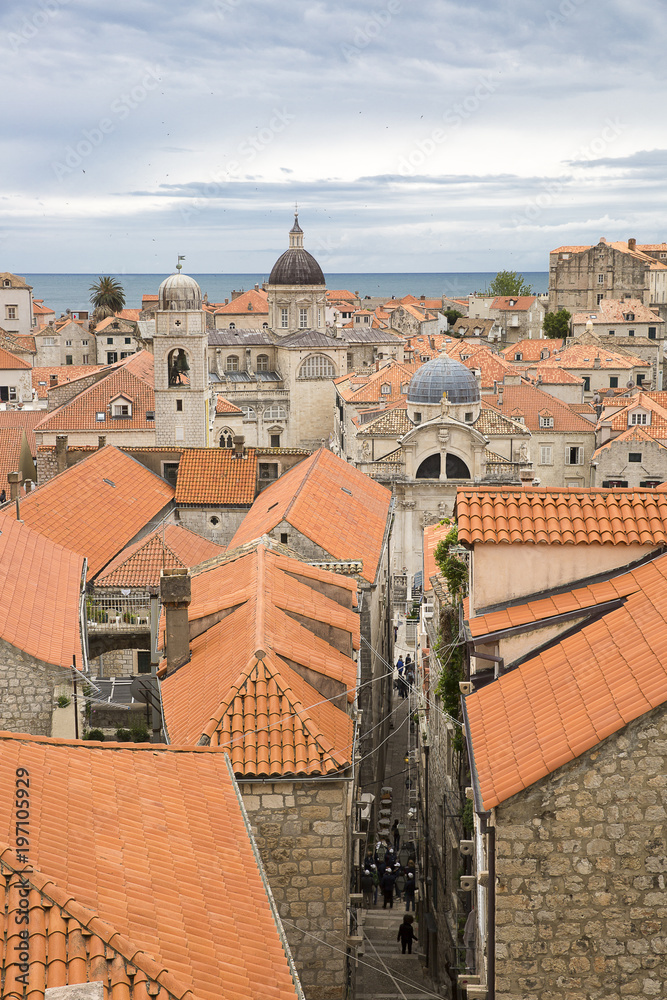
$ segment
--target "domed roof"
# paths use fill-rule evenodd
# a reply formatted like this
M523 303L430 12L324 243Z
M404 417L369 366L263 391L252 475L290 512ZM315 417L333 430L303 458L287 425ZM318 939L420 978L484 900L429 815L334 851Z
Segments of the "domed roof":
M202 298L200 286L193 278L177 270L177 272L171 275L161 283L158 293L159 310L201 310Z
M303 248L303 232L298 222L298 214L295 213L295 221L289 235L290 239L290 246L279 258L274 265L269 278L269 285L326 285L325 279L322 271L314 257Z
M408 390L408 402L417 403L438 404L445 393L448 401L452 403L470 403L479 402L481 398L480 388L473 372L460 362L443 354L421 366L411 379Z

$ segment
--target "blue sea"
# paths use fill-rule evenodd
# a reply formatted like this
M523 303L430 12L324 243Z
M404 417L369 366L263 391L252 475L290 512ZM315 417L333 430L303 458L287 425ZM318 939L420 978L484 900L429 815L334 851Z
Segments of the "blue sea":
M468 272L464 273L327 273L326 278L328 288L359 292L361 296L401 297L409 293L416 296L439 297L444 294L450 297L463 297L472 292L483 292L494 278L496 272ZM90 309L90 286L100 278L99 274L52 274L21 274L33 288L33 298L44 299L44 305L54 309L57 318L67 310L76 311ZM221 302L231 298L233 291L247 290L268 279L268 275L264 273L250 274L192 274L210 302ZM160 283L168 274L112 274L123 286L127 308L140 308L143 294L157 294ZM524 272L524 280L533 287L533 293L548 292L548 272Z

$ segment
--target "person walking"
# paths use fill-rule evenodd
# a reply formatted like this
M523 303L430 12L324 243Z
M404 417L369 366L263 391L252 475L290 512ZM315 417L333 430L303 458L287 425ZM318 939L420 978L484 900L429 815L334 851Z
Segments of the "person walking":
M388 903L390 908L393 908L394 879L391 869L386 869L381 881L380 884L383 894L383 908L386 908Z
M371 873L373 880L373 905L376 906L377 905L379 886L380 880L377 867L374 863L370 867Z
M400 941L402 946L402 953L406 954L406 947L409 954L412 954L412 942L415 938L414 931L412 925L412 918L406 914L403 921L399 927L397 937L397 941Z
M407 873L404 886L405 910L407 913L411 908L414 913L415 907L415 901L416 881L414 872L410 870Z
M369 909L372 903L373 889L374 886L373 879L370 869L365 869L361 878L361 887L363 895L363 905L364 909Z
M394 853L397 854L399 850L400 846L400 841L399 822L397 817L392 825L391 832L393 836L394 849Z

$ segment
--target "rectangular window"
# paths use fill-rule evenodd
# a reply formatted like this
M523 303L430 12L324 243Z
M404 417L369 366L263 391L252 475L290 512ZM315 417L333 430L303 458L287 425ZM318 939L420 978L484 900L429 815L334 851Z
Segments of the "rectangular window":
M176 399L176 411L178 412L182 412L183 410L183 400L181 399Z
M138 674L150 674L151 670L151 654L149 650L137 650L137 670Z
M628 453L628 463L641 463L642 459L642 453Z
M97 411L96 414L96 421L101 422L105 421L105 412L101 411Z
M604 297L603 293L599 293L596 297L597 305L599 305Z
M609 387L612 388L617 388L618 386L618 376L610 376L609 379Z
M71 355L66 355L65 360L65 364L68 365L72 365L73 363L73 356Z
M648 327L648 338L651 339L656 339L657 337L657 328L655 327Z
M634 412L629 415L629 425L646 425L649 423L648 416L647 412Z
M108 345L113 345L114 341L113 337L108 337L106 342L107 342Z
M18 318L18 309L16 305L7 305L5 308L5 318L14 320Z
M552 446L544 445L540 447L540 465L553 465L553 455Z
M72 340L66 340L65 342L65 346L71 347L72 345Z
M635 331L634 329L630 329L629 331L628 329L628 336L633 337L635 336Z
M125 344L131 344L131 338L129 337L125 337L124 340Z
M280 538L281 543L284 544L288 544L288 533L281 533Z
M600 286L604 284L604 274L600 272L597 276L597 282Z
M55 346L55 338L49 337L45 337L44 340L44 346Z
M89 364L89 355L85 353L82 357L82 364L86 365Z
M126 403L114 403L113 405L112 414L114 418L126 418L131 417L131 405Z
M637 374L636 379L636 383L639 387L640 386L642 385L645 379L645 373L641 372Z
M539 416L539 424L540 428L550 428L554 426L554 418L550 416Z
M285 329L288 328L288 308L281 308L281 328Z
M10 386L8 389L8 401L17 401L18 397L17 391L16 387Z
M162 462L162 477L174 487L176 484L179 462Z
M590 376L587 375L582 377L584 385L583 386L585 392L589 392L590 390Z
M299 328L303 329L307 328L308 318L308 312L306 308L299 308Z
M565 459L565 464L570 465L579 465L583 464L583 448L576 446L570 446L566 448Z
M270 434L270 447L275 448L280 448L280 434Z
M88 341L87 339L81 341L81 346L88 346Z
M608 330L608 335L611 336L615 335L615 329L612 329Z
M118 359L117 352L107 352L107 364L115 364Z

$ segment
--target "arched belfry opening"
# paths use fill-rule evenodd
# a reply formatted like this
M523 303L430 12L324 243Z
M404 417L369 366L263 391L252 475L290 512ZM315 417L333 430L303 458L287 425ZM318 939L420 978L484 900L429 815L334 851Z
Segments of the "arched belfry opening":
M168 355L167 361L168 375L168 383L170 387L189 387L189 379L188 375L190 368L187 352L182 348L174 348Z

